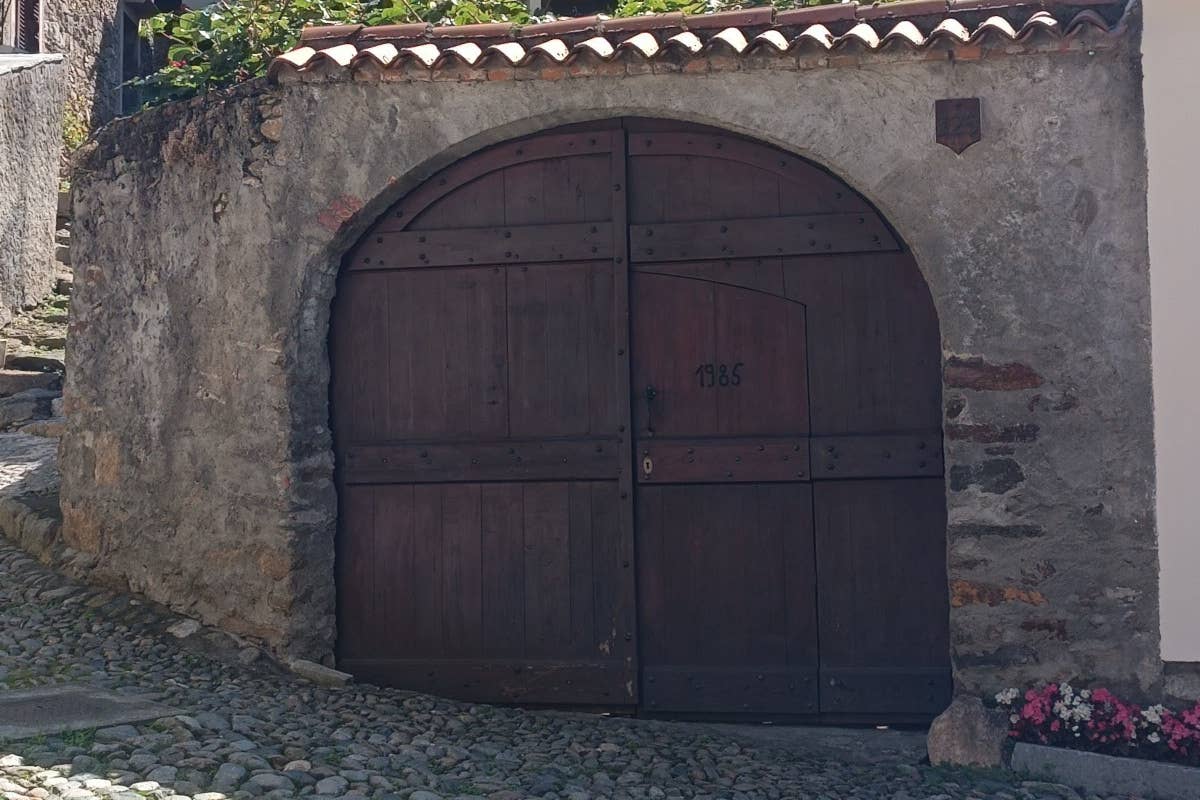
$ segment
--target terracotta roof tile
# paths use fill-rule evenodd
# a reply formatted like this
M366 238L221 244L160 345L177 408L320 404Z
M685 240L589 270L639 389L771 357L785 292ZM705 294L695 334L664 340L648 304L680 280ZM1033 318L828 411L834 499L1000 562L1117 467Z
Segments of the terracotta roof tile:
M1098 35L1112 39L1122 35L1139 0L908 0L896 3L870 6L851 3L776 11L769 6L693 16L676 13L612 19L593 17L565 19L521 27L508 23L436 27L423 23L369 27L346 25L307 28L298 47L275 58L269 68L271 77L336 76L341 70L367 79L405 68L426 70L461 65L472 70L547 66L562 74L561 66L583 56L603 62L632 59L629 63L661 60L673 52L685 58L710 57L710 64L728 64L728 58L762 54L771 57L910 51L981 43L1002 45L1006 53L1016 44L1084 37L1090 43ZM590 74L580 67L569 74Z

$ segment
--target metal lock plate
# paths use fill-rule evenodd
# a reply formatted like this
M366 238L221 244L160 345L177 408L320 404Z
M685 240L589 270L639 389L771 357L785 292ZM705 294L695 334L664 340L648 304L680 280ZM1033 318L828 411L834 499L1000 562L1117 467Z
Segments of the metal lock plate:
M650 475L653 469L653 461L649 456L645 456L643 460L642 464L644 475Z

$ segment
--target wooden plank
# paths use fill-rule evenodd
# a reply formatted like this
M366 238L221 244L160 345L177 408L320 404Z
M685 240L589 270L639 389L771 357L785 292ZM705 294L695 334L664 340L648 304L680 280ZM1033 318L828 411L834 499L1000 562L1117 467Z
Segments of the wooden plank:
M525 621L524 504L521 484L486 484L481 487L481 593L483 604L481 654L490 658L519 658L525 655Z
M587 411L587 431L596 436L617 436L624 439L622 428L628 423L628 374L625 353L618 356L616 342L618 335L614 321L620 294L621 305L625 305L628 289L623 277L621 286L617 286L616 272L625 276L624 270L617 271L611 263L595 266L590 272L588 322L586 332L586 362L587 388L585 400Z
M470 702L490 702L557 705L569 704L616 708L631 705L625 688L626 668L619 660L558 660L490 659L452 660L431 658L413 659L381 659L355 658L342 661L339 666L366 681L380 685L399 687Z
M505 225L504 208L504 169L498 169L461 185L449 194L444 195L420 212L415 219L410 218L407 230L429 230L448 229L462 226L464 219L470 221L471 226L480 228L499 227ZM390 236L395 230L375 232L363 238L358 245L358 251L371 245L376 236ZM394 227L381 220L381 226Z
M940 476L944 470L940 430L915 433L816 437L695 437L643 440L639 449L638 476L639 483L709 482L713 483L812 480L844 480L848 478L872 478ZM651 471L646 471L645 458L651 459Z
M569 575L568 582L571 644L570 653L592 657L596 652L594 638L595 624L594 580L595 568L593 555L594 541L592 496L592 484L588 482L572 482L569 486Z
M347 268L352 272L542 263L567 263L611 258L612 230L609 222L589 222L582 223L541 224L382 233L371 236L357 249Z
M625 678L622 684L627 702L635 702L637 697L637 617L632 520L625 520L626 509L632 511L630 500L620 495L626 491L624 483L596 482L591 484L592 500L592 539L595 622L592 642L595 657L617 657L625 667Z
M640 440L637 462L638 482L642 484L661 484L691 482L714 483L754 483L768 481L793 481L809 479L809 443L806 436L778 438L752 437L720 438L700 437Z
M594 543L598 537L605 547L593 547L597 586L603 585L605 605L597 605L598 631L615 631L609 649L623 664L622 701L632 704L637 702L640 692L636 598L634 506L633 474L629 466L632 462L633 432L625 429L630 419L630 389L632 352L628 231L629 177L625 130L610 130L611 171L609 199L613 224L613 282L612 321L616 350L610 359L614 369L613 388L621 466L615 491L609 484L593 484Z
M941 430L928 430L914 433L813 437L811 441L812 449L813 480L843 480L849 478L917 477L921 476L940 477L944 470Z
M844 399L856 391L850 376L844 368L848 363L847 340L847 318L853 311L845 305L843 286L846 271L843 267L860 256L807 257L784 260L785 290L788 298L805 305L808 341L814 344L808 351L810 411L811 432L825 434L847 433L857 429L848 404Z
M344 488L341 493L339 526L336 551L337 614L339 635L338 644L339 656L359 657L373 654L377 649L379 627L375 609L375 516L374 489L370 487Z
M692 159L694 173L711 170L704 162L722 161L773 172L780 178L779 200L781 214L794 214L848 211L876 213L863 198L826 170L794 154L728 133L692 129L629 134L630 150L634 171L644 169L643 164L650 161L667 162L673 159ZM646 217L634 214L631 218L634 223L646 222Z
M786 647L785 663L794 668L813 669L819 665L819 613L818 596L819 577L814 545L813 491L811 486L792 485L759 489L763 508L761 525L781 532L780 560L785 576L783 604Z
M939 667L913 667L823 668L820 675L821 695L821 712L825 716L870 714L874 718L884 718L887 714L931 718L945 710L953 695L952 671L948 663Z
M660 263L649 262L631 265L634 272L671 276L749 289L780 297L787 297L784 288L782 258L773 257L748 259L729 259L718 261Z
M369 233L403 230L429 206L463 186L493 172L528 162L581 155L608 153L611 138L604 132L580 133L567 134L541 134L500 144L457 162L428 179L385 213Z
M944 486L940 478L862 480L814 484L816 551L821 573L819 596L823 712L844 713L908 710L913 702L924 703L925 691L896 701L901 707L882 706L880 697L889 690L885 679L905 674L941 674L949 671L948 596L946 575ZM852 672L861 676L852 693L835 684L826 693L826 673L836 682ZM866 678L873 675L886 682L873 684ZM948 702L950 696L944 693L936 702Z
M519 480L595 480L615 479L620 463L620 444L615 436L603 438L502 440L496 441L428 442L362 445L345 448L340 466L343 481L350 484L408 482L432 483Z
M817 689L818 674L815 668L758 667L752 668L729 666L654 666L645 666L643 673L643 708L652 713L686 713L751 714L765 720L814 715L818 712Z
M443 488L442 569L442 605L444 653L452 657L470 657L478 655L482 649L482 592L481 489L478 484L457 484Z
M719 285L714 291L713 323L716 338L715 367L717 374L707 390L716 399L718 420L715 432L720 435L807 434L809 427L807 351L804 306L770 295ZM699 376L701 388L704 384L703 376Z
M341 444L371 440L385 434L388 410L384 394L379 391L380 383L387 381L390 343L388 333L390 314L386 278L382 276L346 276L340 283L340 295L336 302L332 335L334 339L338 361L335 367L338 385L334 392L334 426Z
M810 340L822 344L810 350L810 386L813 431L824 435L935 429L941 424L940 377L940 347L937 319L927 287L909 253L875 256L838 256L789 259L784 265L787 296L806 305Z
M486 267L467 270L393 273L382 276L387 282L386 297L390 310L387 334L381 337L385 349L387 370L373 370L361 390L385 408L386 424L377 430L374 441L388 441L469 435L500 437L507 433L507 389L505 339L504 275ZM350 324L372 330L370 318Z
M443 526L444 522L443 485L419 485L414 487L414 559L416 567L412 576L413 590L416 602L409 611L414 619L412 638L405 646L412 652L433 657L444 655L443 620Z
M865 213L822 214L712 220L635 225L630 228L631 258L636 262L685 261L837 253L873 253L899 250L899 244L884 223L876 216Z
M359 282L341 296L333 369L362 380L333 387L347 424L360 424L355 409L378 407L386 412L384 426L370 426L358 440L338 441L340 487L345 492L379 492L388 549L372 566L384 589L363 595L381 608L361 617L374 631L343 665L378 682L478 700L618 706L634 703L637 691L632 525L630 451L628 424L628 313L623 134L619 127L557 136L548 151L540 137L491 150L475 163L452 166L390 211L347 263L346 280ZM353 544L360 549L376 543L374 528Z
M817 712L817 661L814 572L812 566L812 533L803 516L808 510L808 486L799 484L721 486L687 484L639 489L639 582L645 643L642 654L643 706L651 712L709 712L775 714L811 714ZM806 616L787 617L792 611ZM808 559L796 558L807 550Z
M716 288L713 284L635 273L632 280L634 329L636 350L633 362L633 419L639 440L652 436L684 436L715 432L718 425L716 392L697 387L697 371L703 365L717 362L716 337L713 321ZM653 389L653 398L646 396L649 389Z
M539 483L524 485L525 575L525 631L526 653L528 657L551 658L567 649L571 642L570 581L570 517L568 485Z
M616 354L592 345L598 344L595 328L601 318L611 324L613 309L600 303L613 301L611 292L597 295L591 291L595 275L611 275L606 265L534 266L511 269L508 282L508 362L510 366L510 430L513 437L559 436L581 436L593 429L587 381L579 378L590 373L592 363L609 366ZM602 391L615 397L615 387L609 383Z
M372 490L375 497L375 545L372 559L374 612L372 640L376 652L396 657L403 655L401 643L410 641L414 633L414 608L418 607L419 599L415 593L414 576L416 570L425 568L416 562L416 538L423 534L414 527L414 488L406 485L386 485L375 487L358 487L349 491Z

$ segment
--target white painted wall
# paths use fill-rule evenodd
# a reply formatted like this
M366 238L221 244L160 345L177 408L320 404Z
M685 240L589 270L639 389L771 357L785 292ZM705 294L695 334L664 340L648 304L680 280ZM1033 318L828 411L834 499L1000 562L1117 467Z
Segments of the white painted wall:
M1200 35L1200 0L1144 0L1145 20L1144 46L1145 94L1149 164L1149 216L1158 497L1157 504L1161 572L1162 651L1164 660L1200 662L1200 496L1200 198L1200 71L1194 58Z

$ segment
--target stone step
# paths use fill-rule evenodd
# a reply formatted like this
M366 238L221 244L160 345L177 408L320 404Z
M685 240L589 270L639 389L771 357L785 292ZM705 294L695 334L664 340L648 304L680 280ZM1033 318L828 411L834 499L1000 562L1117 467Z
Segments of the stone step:
M44 419L39 419L21 426L19 430L20 433L48 438L61 438L65 429L66 418L61 416L54 416Z
M56 372L32 371L9 369L0 369L0 396L9 396L32 389L48 389L53 390L61 387L62 375Z
M10 353L5 356L4 368L9 369L29 371L54 372L60 373L65 372L65 359L61 353L49 353L36 355L25 353Z
M45 419L50 417L52 400L60 395L60 391L44 389L30 389L8 397L0 398L0 427L6 428L37 419Z
M56 262L69 265L70 263L70 248L68 245L60 244L56 244L55 253Z

